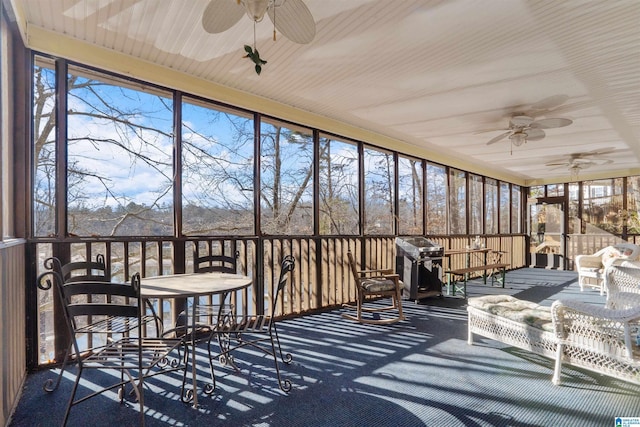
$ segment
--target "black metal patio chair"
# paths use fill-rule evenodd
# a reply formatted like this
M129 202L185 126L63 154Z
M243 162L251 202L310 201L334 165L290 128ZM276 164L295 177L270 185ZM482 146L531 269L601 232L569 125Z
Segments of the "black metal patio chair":
M139 403L140 411L140 425L144 425L144 379L162 372L151 373L155 367L166 367L177 368L183 359L180 353L182 339L152 338L143 335L143 313L145 305L140 295L140 274L132 276L130 283L120 284L96 281L85 281L63 282L61 274L54 271L50 276L64 309L65 318L75 353L79 355L82 351L79 342L88 334L107 334L113 338L92 349L76 359L78 370L65 413L63 425L66 425L72 407L106 391L117 388L120 401L124 400L124 386L130 382ZM77 397L79 383L85 371L90 369L109 369L119 371L121 376L116 382L92 391L81 397ZM177 352L172 359L168 357L173 350ZM95 320L87 323L89 317Z
M283 391L288 393L292 387L290 380L282 378L278 358L285 364L290 364L293 358L290 353L283 353L277 329L277 318L278 303L281 298L289 279L289 275L295 268L295 260L290 254L283 258L276 288L273 297L270 314L246 314L219 318L217 326L213 331L208 344L210 361L217 355L221 365L230 364L234 366L232 352L243 347L250 346L259 350L273 358L279 388ZM214 336L219 347L219 352L212 351L211 347ZM212 392L215 387L215 376L212 376L213 384Z
M64 264L56 257L49 257L44 262L44 266L47 270L38 277L37 282L39 288L43 290L51 289L51 275L55 272L64 284L93 281L111 283L111 275L106 265L104 255L97 253L95 261L75 261ZM69 342L56 380L47 379L43 385L43 389L47 392L53 392L58 388L67 366L85 354L89 354L94 340L98 342L98 347L101 342L112 339L111 333L124 334L138 325L130 322L126 324L119 323L121 330L113 331L113 325L107 325L108 320L88 316L86 320L87 326L87 336L88 348L84 348L81 353L73 352L73 341ZM147 310L142 316L143 325L154 323L157 337L162 333L162 324L152 304L147 300ZM93 326L93 332L89 332L89 325Z

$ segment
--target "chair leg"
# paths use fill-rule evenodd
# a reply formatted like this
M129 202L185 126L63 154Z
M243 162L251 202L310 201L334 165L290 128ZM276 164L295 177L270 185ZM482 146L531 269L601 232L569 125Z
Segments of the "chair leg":
M273 335L270 333L270 340L273 358L279 387L283 392L288 393L292 388L292 382L288 379L283 379L280 372L278 360L278 355L276 352L276 348ZM279 348L279 341L278 346Z
M50 393L54 391L58 388L69 361L72 349L72 343L70 343L65 353L62 366L61 366L59 375L55 381L55 385L53 379L47 379L43 385L43 390Z
M145 419L144 412L145 414L144 397L144 393L143 389L144 385L144 376L140 372L137 394L140 410L140 426L144 427L145 423ZM131 379L135 389L136 388L135 381Z
M383 325L392 324L405 319L402 309L401 296L399 289L396 293L390 296L392 301L391 305L382 309L366 309L363 307L364 301L359 300L356 307L357 312L355 316L346 313L342 313L342 317L351 320L356 321L362 324L366 324ZM393 309L398 310L398 314L396 317L385 319L367 319L363 318L363 312L366 311L376 313L381 311L385 311Z
M397 288L395 300L396 298L396 304L398 311L398 316L399 320L404 320L405 318L403 313L402 304L401 290Z
M215 391L216 385L215 373L214 368L213 354L211 348L211 341L214 336L210 336L207 342L207 348L209 364L211 383L206 385L204 390L206 394L211 394Z
M189 364L189 354L190 352L188 344L185 343L185 347L184 366L181 391L181 401L184 403L188 403L193 400L193 396L194 390L192 389L187 389L187 384L188 380L187 377L189 370L188 368ZM193 360L192 363L196 363Z
M280 357L283 363L287 364L291 363L293 358L290 352L285 354L283 353L278 334L276 325L275 323L272 325L273 329L273 333L275 337Z
M70 413L71 407L73 406L75 398L82 372L82 368L81 363L79 363L78 370L76 377L67 406L64 417L64 419L62 424L64 427L67 423Z
M557 346L555 366L552 381L553 385L559 385L561 381L561 373L562 359L562 355L564 351L564 345L559 343Z

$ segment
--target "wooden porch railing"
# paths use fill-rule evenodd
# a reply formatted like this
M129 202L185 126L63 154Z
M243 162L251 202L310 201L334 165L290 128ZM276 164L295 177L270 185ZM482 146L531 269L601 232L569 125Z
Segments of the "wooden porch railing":
M309 312L339 306L355 299L355 284L348 270L347 253L351 249L362 268L395 268L395 236L371 237L306 237L173 239L166 238L73 240L65 241L39 241L30 243L30 253L35 254L33 278L44 271L43 262L48 257L57 255L62 261L94 259L97 254L103 254L114 281L122 283L138 271L143 278L159 275L193 272L194 251L197 247L200 254L207 253L237 256L239 273L255 278L254 286L231 295L231 301L240 313L262 313L269 309L279 271L279 266L284 255L292 254L297 262L291 283L279 305L277 316L299 315ZM37 354L31 357L39 365L54 363L62 359L66 347L64 322L53 292L39 290L33 298L37 298L33 315L37 317ZM483 236L485 246L506 252L504 260L514 268L525 266L525 237L518 236ZM173 325L176 315L183 307L184 302L154 301L155 308L166 328ZM473 236L432 236L431 240L447 248L459 248L468 245Z

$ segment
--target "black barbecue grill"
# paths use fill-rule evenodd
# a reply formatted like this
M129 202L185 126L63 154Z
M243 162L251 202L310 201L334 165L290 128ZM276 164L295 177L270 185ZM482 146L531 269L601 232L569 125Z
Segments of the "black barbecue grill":
M408 237L396 237L396 271L400 276L409 299L416 300L436 295L442 295L442 284L443 272L442 261L444 254L444 247L437 244L421 236L412 236Z

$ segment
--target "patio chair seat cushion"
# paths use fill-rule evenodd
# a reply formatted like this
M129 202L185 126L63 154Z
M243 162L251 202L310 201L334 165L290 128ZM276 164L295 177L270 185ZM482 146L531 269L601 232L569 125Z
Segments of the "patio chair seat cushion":
M640 261L623 261L621 264L622 268L623 267L640 268Z
M554 331L553 326L550 307L541 306L533 302L521 300L508 295L488 295L480 297L469 298L468 302L470 306L480 310L485 311L494 315L509 319L516 322L528 325L535 328L547 331Z
M396 284L393 280L384 278L369 278L361 281L361 285L363 289L367 292L372 293L388 291L392 291L396 288Z

